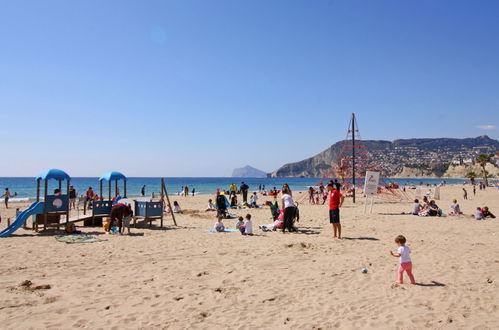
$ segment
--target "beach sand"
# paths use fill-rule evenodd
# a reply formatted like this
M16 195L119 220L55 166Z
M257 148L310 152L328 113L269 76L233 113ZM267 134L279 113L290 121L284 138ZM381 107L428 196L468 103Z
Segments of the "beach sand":
M103 235L101 228L82 228L104 241L84 244L67 244L56 241L52 233L36 234L30 230L19 229L12 238L0 239L0 325L5 329L77 328L102 329L170 328L175 329L319 329L339 328L345 329L498 329L499 219L472 220L470 216L477 206L487 205L499 214L499 190L491 188L478 192L467 201L462 201L461 186L448 186L441 189L442 200L436 202L448 212L452 198L458 198L461 208L468 216L438 218L396 214L410 211L411 202L392 203L377 201L371 215L364 215L363 199L359 199L354 206L349 198L341 210L344 240L334 240L328 219L328 206L300 204L299 233L263 232L257 230L252 238L236 233L208 233L215 221L213 213L204 212L209 196L184 197L172 196L183 208L200 213L177 215L178 228L166 216L164 229L132 229L133 236ZM400 234L405 235L412 250L413 272L419 285L395 284L398 259L390 256L389 251L397 249L393 239ZM239 215L253 214L254 227L272 222L267 208L233 211ZM1 206L2 228L14 211ZM226 225L232 227L235 220L225 220ZM364 266L368 269L367 275L359 272ZM294 192L295 199L301 199L299 192ZM272 199L262 196L259 202Z

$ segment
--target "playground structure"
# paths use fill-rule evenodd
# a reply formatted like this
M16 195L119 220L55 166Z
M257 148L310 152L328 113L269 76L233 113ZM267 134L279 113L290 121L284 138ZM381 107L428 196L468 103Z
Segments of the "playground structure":
M354 204L358 194L363 195L362 188L364 184L366 171L370 171L379 172L377 164L372 158L361 139L360 133L355 114L353 112L348 126L347 135L344 141L340 152L339 153L337 162L332 164L331 168L317 185L318 186L324 183L324 178L338 178L346 197L352 197ZM394 182L389 183L384 180L381 172L381 176L376 197L388 201L396 201L409 200L408 195Z
M37 187L37 191L36 202L32 203L27 209L17 213L15 221L7 226L7 228L0 232L0 238L9 237L18 229L23 226L26 228L26 223L31 215L33 223L33 229L38 232L39 226L43 224L43 230L53 226L60 230L61 222L61 217L65 215L66 223L70 222L72 223L83 221L84 225L96 225L95 220L99 219L102 225L102 219L110 216L113 204L120 202L127 202L132 205L134 212L134 224L138 218L149 222L152 227L152 220L160 219L163 228L163 214L165 198L171 210L172 208L164 180L165 179L161 179L161 199L159 202L147 201L137 201L129 199L123 199L119 196L118 181L122 180L124 184L124 192L126 197L126 177L121 173L112 171L105 174L99 178L100 186L100 195L102 198L103 188L103 182L107 180L109 189L108 194L109 200L93 200L92 214L87 215L83 214L70 219L69 194L70 183L71 179L69 175L63 171L58 169L49 169L36 177ZM58 188L54 190L54 194L49 194L49 180L56 180L58 184ZM44 188L43 203L41 200L41 186L42 180ZM66 193L62 194L63 182L66 181ZM177 225L175 216L172 211L171 214L175 227ZM111 188L114 181L114 199Z
M49 169L36 177L37 187L37 191L36 202L32 203L27 209L17 214L16 220L4 230L0 232L0 237L9 237L14 232L22 226L26 227L26 223L30 216L32 216L33 228L36 232L42 224L44 230L50 227L55 227L60 228L61 216L66 215L66 221L69 221L69 196L70 176L62 170L54 169ZM49 187L49 180L56 180L58 183L58 188L53 195L49 195L48 191ZM43 202L40 201L41 184L42 180L44 184L44 193ZM66 180L66 194L62 194L62 182Z
M123 180L125 199L126 195L127 179L125 175L119 172L115 171L111 171L102 175L99 179L99 191L101 200L94 200L92 203L92 213L90 218L83 217L78 221L84 221L84 226L101 226L103 218L110 216L113 203L120 199L119 192L119 181ZM108 181L108 200L104 199L103 189L103 185L104 181ZM112 190L113 181L114 183L114 198ZM84 207L84 215L86 215L86 204Z
M37 202L40 202L40 189L41 181L44 181L44 199L42 212L33 214L33 229L38 232L39 225L43 225L43 231L49 227L55 227L60 228L60 222L62 214L66 216L66 222L69 221L69 188L71 179L69 175L62 170L54 169L50 169L36 177L37 185ZM51 179L58 181L58 193L54 193L53 195L49 195L48 190L49 180L53 180ZM66 194L62 194L62 182L66 180Z

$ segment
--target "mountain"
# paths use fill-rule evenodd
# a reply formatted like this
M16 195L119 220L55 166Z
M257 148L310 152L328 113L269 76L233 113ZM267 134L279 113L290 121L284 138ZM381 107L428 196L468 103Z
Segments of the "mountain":
M364 153L373 167L382 172L382 176L395 176L407 172L407 168L417 169L429 176L439 177L444 176L450 166L472 164L477 155L481 153L496 154L499 150L499 142L485 135L474 138L457 139L453 138L399 139L394 141L372 140L358 141L359 145L363 146ZM334 168L333 164L339 164L342 152L351 153L350 149L343 150L346 142L341 140L317 155L301 161L286 164L267 176L274 177L320 177L330 175Z
M246 166L241 168L237 168L233 170L232 177L257 178L263 178L267 177L267 173L263 171L259 170L248 165Z

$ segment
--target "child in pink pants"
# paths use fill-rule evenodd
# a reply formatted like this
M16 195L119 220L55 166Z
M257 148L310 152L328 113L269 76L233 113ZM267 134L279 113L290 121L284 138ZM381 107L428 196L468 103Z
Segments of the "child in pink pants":
M416 284L414 277L412 273L412 264L410 256L410 248L404 244L406 243L406 237L400 235L395 238L395 243L399 246L396 253L390 251L391 255L395 257L400 257L400 263L398 271L398 283L403 284L403 274L405 270L412 284Z

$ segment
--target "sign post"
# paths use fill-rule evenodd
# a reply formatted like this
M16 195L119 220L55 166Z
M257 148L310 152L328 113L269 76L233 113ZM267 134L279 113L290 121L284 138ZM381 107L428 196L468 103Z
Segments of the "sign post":
M364 213L366 213L367 209L368 196L371 197L370 212L371 213L372 213L372 209L374 202L374 198L377 193L379 184L380 174L379 172L367 171L366 172L364 186L365 204L364 209Z

